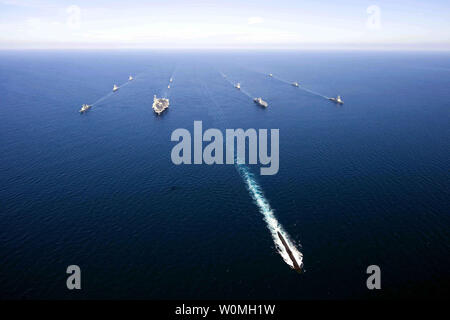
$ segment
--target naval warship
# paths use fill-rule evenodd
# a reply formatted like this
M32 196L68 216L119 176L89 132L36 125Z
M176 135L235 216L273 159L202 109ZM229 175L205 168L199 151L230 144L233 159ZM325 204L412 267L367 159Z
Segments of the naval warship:
M84 113L92 107L91 105L83 104L80 110L79 111L80 113Z
M299 273L301 273L301 270L302 264L299 265L293 254L286 241L282 235L278 230L277 233L277 234L285 249L288 255L292 262L293 266L294 269Z
M344 104L344 103L340 96L338 94L337 98L328 98L328 100L332 101L338 104Z
M268 103L265 101L260 97L256 98L254 98L253 101L259 105L264 107L266 108L268 107Z
M152 107L156 114L157 113L159 116L169 105L169 99L163 98L157 98L155 94Z

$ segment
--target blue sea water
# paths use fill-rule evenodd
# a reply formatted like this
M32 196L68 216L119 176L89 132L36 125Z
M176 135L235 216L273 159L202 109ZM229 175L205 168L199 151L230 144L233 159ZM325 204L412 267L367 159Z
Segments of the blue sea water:
M323 52L77 51L0 51L0 298L112 298L191 299L198 298L331 299L381 297L449 297L450 269L449 215L450 197L450 53L429 52ZM203 128L278 128L280 132L280 170L276 176L259 176L259 166L249 166L277 218L303 255L304 272L298 275L279 256L262 215L234 165L173 165L170 158L172 130L179 128L193 129L193 120L203 120ZM69 291L66 287L66 268L73 263L82 269L82 291ZM382 289L374 293L366 288L367 266L380 265ZM111 92L113 84L124 84L131 73L137 78L97 104L84 116L77 113L82 103L93 103ZM151 109L153 94L169 96L170 108L159 118ZM220 71L232 82L239 82L250 96L260 96L270 104L263 110L223 78ZM269 72L286 81L295 81L318 95L266 76ZM340 107L320 96L342 95L345 104ZM169 91L166 87L171 76L174 80Z

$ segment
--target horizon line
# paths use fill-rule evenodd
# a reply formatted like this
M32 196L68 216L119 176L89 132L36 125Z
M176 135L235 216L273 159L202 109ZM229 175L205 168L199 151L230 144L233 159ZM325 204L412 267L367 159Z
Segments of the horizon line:
M0 47L0 51L118 51L122 50L145 51L216 51L405 51L414 52L418 51L427 52L450 52L450 47L414 47L408 46L392 47L388 46L360 47L358 46L354 47L350 46L338 47L304 47L300 48L278 47L269 47L265 48L261 47L205 47L201 48L197 47L131 47L127 46L107 47Z

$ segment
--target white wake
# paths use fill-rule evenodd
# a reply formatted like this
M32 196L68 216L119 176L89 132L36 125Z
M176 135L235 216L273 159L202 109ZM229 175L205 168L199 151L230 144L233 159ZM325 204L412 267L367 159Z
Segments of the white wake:
M116 93L112 91L109 92L109 93L95 101L95 102L90 105L93 106L94 106L105 100L114 94ZM131 81L127 81L118 86L118 90L119 89L129 84L130 82ZM135 79L138 77L133 78Z
M305 87L300 83L298 87L299 89L303 90L312 94L323 98L328 99L328 97L312 90ZM279 81L287 84L292 85L293 82L290 82L277 76L273 75L272 77L277 80Z
M303 255L297 248L290 237L276 218L272 209L261 188L247 168L245 164L236 164L238 170L241 175L252 198L258 207L260 212L263 216L269 230L278 252L286 263L292 268L294 268L293 263L283 245L277 233L278 232L283 236L300 268L303 266Z
M219 72L226 81L230 83L234 88L235 84L235 83L230 80L228 76L223 73L219 71ZM253 99L254 96L250 95L252 94L250 93L245 89L242 88L242 86L239 90L239 91L247 96L252 99Z

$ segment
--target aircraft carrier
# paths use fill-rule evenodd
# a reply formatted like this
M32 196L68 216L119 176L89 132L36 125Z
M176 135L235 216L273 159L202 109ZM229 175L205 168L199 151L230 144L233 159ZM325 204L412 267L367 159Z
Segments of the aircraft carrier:
M166 109L169 107L169 99L163 98L157 98L155 94L152 107L156 114L157 113L159 115Z

